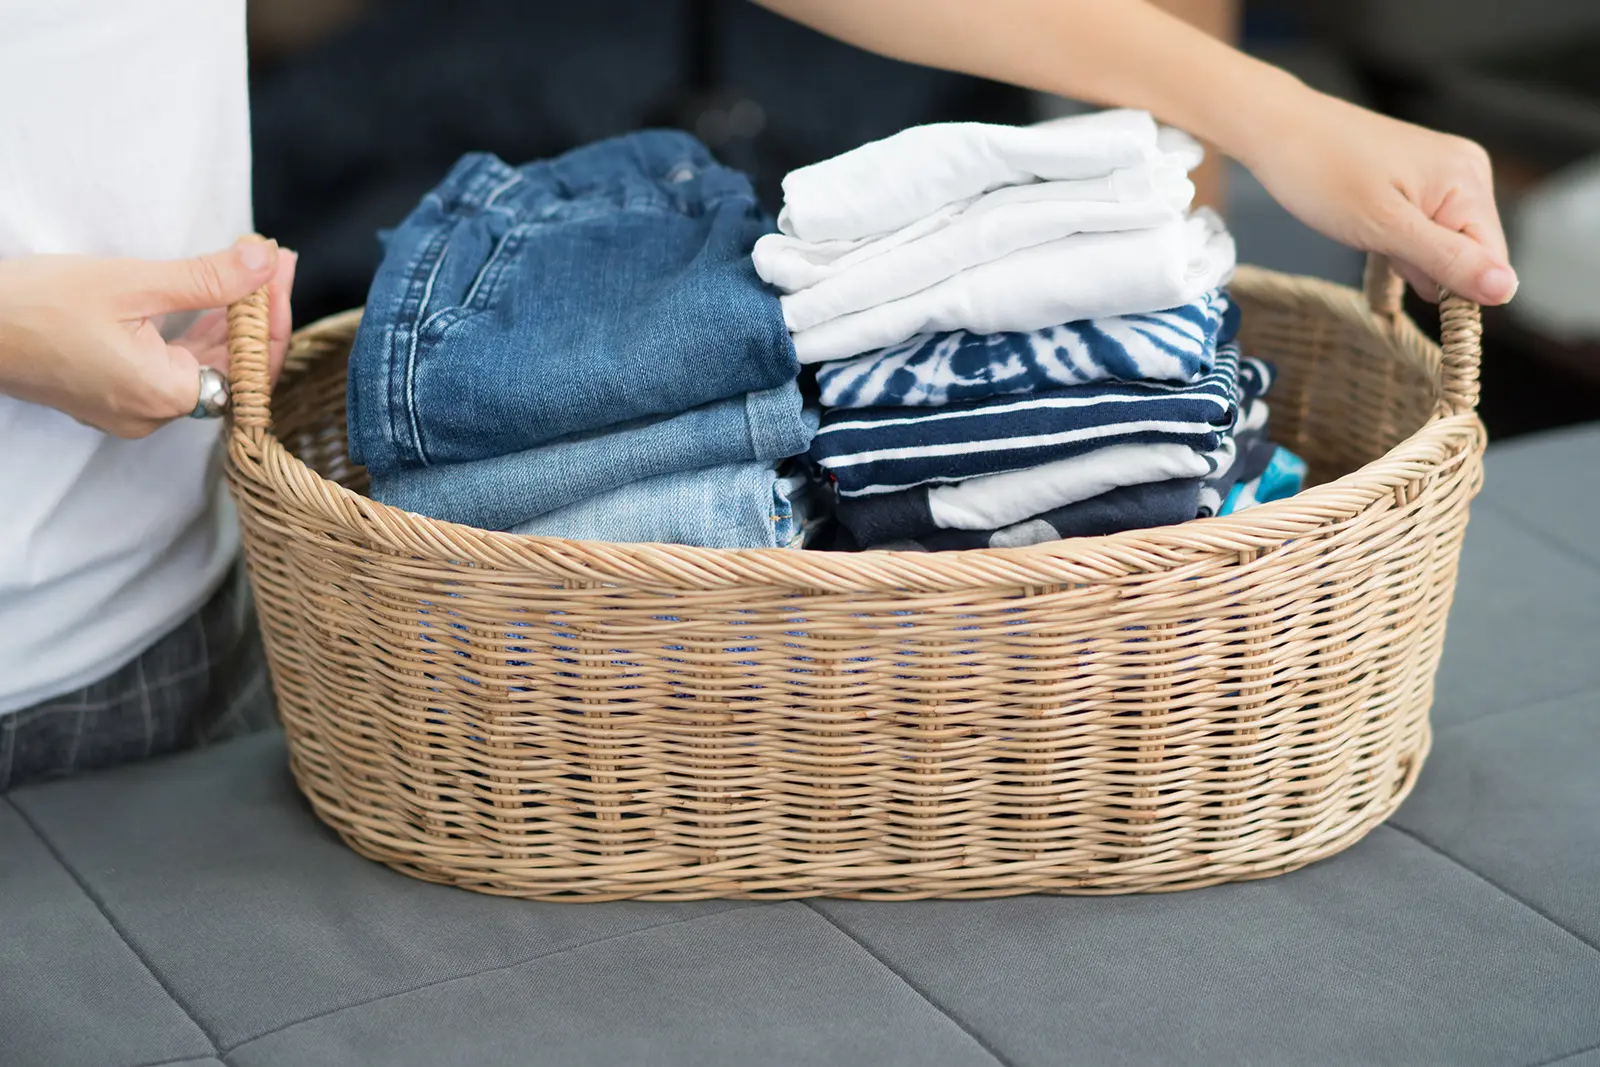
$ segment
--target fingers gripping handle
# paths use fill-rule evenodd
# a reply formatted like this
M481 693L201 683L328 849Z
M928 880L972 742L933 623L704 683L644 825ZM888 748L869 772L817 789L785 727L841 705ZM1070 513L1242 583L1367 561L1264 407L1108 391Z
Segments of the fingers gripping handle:
M1464 414L1475 410L1479 397L1479 374L1482 351L1481 343L1482 331L1480 307L1475 303L1441 290L1439 308L1441 323L1441 345L1443 356L1440 375L1443 400L1452 414ZM1364 280L1364 289L1369 306L1375 314L1392 322L1401 312L1405 283L1392 269L1387 258L1377 253L1368 256Z

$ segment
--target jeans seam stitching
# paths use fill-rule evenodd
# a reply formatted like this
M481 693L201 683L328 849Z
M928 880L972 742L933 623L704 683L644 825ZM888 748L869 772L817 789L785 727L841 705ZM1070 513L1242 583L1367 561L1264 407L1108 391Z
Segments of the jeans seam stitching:
M726 915L736 911L753 910L773 906L769 903L749 908L730 907L714 912L650 925L542 953L520 960L429 982L329 1009L279 1025L241 1040L225 1049L219 1048L219 1054L225 1058L246 1046L291 1029L345 1012L425 990L488 975L509 971L535 963L648 932Z
M12 809L73 881L106 922L113 932L173 1003L190 1021L211 1046L213 1058L220 1058L224 1053L216 1036L200 1020L184 999L180 997L166 978L131 940L100 897L43 831L22 805L9 795L1 799ZM184 1062L180 1059L172 1062Z
M841 924L810 900L803 900L805 906L866 953L903 985L952 1024L1002 1067L1017 1067L984 1038L960 1019L947 1010L926 991L914 982Z
M430 265L419 298L417 314L407 328L407 341L403 391L407 426L418 457L424 465L430 464L431 460L424 445L415 400L415 378L417 355L422 330L426 320L427 306L445 259L449 253L455 232L452 227L445 236L433 261Z

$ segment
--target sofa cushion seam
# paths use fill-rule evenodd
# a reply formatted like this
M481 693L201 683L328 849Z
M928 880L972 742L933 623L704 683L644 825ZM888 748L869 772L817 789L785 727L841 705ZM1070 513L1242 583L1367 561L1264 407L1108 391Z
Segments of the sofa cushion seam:
M221 1058L223 1053L220 1043L147 956L132 941L103 901L21 804L12 796L4 794L3 798L40 842L55 861L64 870L102 917L113 932L156 983L173 1004L179 1009L211 1046L212 1058Z
M1558 1067L1562 1064L1592 1052L1600 1051L1600 1041L1572 1052L1561 1055L1554 1059L1542 1061L1538 1064L1530 1065L1530 1067Z
M1471 717L1452 721L1446 724L1433 724L1436 736L1456 733L1505 716L1536 713L1547 705L1554 705L1579 697L1600 693L1600 681L1593 681L1578 686L1572 689L1511 706L1484 712Z
M909 978L844 926L810 900L804 900L804 904L815 914L865 952L902 984L956 1027L1002 1067L1016 1067L1007 1059L981 1035L935 1000L931 994Z
M1522 532L1531 536L1573 561L1578 562L1591 572L1600 572L1600 561L1590 557L1567 542L1561 537L1525 519L1522 513L1512 508L1497 504L1490 500L1482 500L1480 506L1502 518Z
M218 1052L224 1060L246 1046L300 1026L346 1012L425 990L511 970L637 935L742 911L755 910L772 906L776 901L749 908L729 907L713 912L649 925L537 954L527 958L433 981L332 1008L281 1024L237 1042Z
M1502 895L1525 908L1593 951L1600 954L1600 945L1560 922L1547 912L1492 879L1451 854L1421 834L1397 823L1391 819L1386 825L1391 829L1413 840L1459 868L1467 872Z

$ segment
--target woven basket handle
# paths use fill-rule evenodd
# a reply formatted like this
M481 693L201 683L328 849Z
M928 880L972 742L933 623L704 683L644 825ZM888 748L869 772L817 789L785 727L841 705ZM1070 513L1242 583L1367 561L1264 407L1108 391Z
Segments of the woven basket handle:
M269 333L268 290L264 287L228 307L227 311L230 391L230 413L234 433L253 431L269 432L271 428L270 396L271 390L268 361Z
M1481 360L1481 313L1478 304L1441 289L1439 307L1441 322L1441 346L1443 357L1440 371L1442 399L1451 414L1464 414L1475 410L1479 397L1479 372ZM1364 280L1364 288L1368 303L1374 314L1392 325L1401 313L1405 281L1393 271L1387 257L1374 253L1368 256Z

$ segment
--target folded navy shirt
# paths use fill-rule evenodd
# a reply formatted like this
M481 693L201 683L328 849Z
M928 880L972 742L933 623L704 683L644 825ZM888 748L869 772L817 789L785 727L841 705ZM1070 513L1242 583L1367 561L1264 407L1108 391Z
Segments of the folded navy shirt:
M807 455L844 498L874 496L1031 468L1120 444L1177 444L1201 453L1213 453L1235 426L1243 384L1270 383L1271 369L1257 360L1242 360L1236 343L1219 347L1213 371L1193 383L1111 382L1051 390L1022 397L1004 397L928 409L887 408L828 411Z
M718 164L694 137L675 131L645 131L588 145L553 160L512 167L490 154L466 155L389 237L351 354L347 402L351 457L374 474L509 456L561 438L648 418L678 415L718 400L777 387L795 379L799 367L777 297L757 277L749 254L756 238L773 229L745 176Z
M1262 431L1238 437L1234 461L1211 479L1175 479L1121 487L1085 500L1049 511L1023 522L994 531L937 530L873 547L907 550L941 551L1019 547L1069 538L1095 536L1173 525L1214 513L1236 485L1257 478L1265 471L1278 448ZM1206 499L1220 502L1208 508Z
M1171 480L1124 487L1043 514L1019 524L992 531L938 530L905 540L872 547L900 550L944 551L1020 547L1074 537L1094 536L1171 525L1195 518L1200 485L1197 480Z
M1260 396L1271 384L1271 366L1247 359L1241 374L1241 416L1215 451L1194 457L1209 474L1115 483L1109 490L1057 507L1034 510L1032 517L1044 520L1067 536L1089 536L1162 525L1217 513L1232 486L1260 475L1276 449L1267 436L1269 410ZM918 547L934 551L1007 546L1035 541L1006 541L1001 545L992 544L997 530L952 529L941 523L930 495L937 487L923 486L904 491L839 498L834 511L838 524L848 532L847 545L869 547ZM1118 448L1072 458L1072 464L1098 464Z

